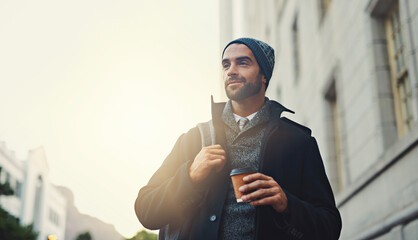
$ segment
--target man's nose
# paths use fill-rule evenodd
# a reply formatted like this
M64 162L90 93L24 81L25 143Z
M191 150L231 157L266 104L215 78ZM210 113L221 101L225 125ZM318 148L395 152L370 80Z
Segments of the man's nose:
M236 64L231 64L228 70L227 71L227 76L238 75L237 67Z

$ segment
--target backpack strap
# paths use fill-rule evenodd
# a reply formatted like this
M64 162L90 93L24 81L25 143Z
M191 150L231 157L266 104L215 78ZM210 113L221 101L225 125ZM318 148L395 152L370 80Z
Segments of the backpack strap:
M197 125L199 129L201 137L202 148L208 146L215 145L215 131L212 120L210 120L210 121L202 123L200 123Z

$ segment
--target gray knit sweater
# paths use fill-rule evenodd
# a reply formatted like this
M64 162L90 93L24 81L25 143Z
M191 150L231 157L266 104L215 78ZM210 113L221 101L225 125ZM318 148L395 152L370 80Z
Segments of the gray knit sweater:
M258 170L260 159L259 159L262 143L261 141L264 135L271 113L268 99L266 99L266 103L257 113L251 121L240 131L239 127L234 118L230 101L226 105L223 112L222 119L225 124L226 141L228 152L227 161L230 161L232 170L233 168L251 167ZM224 206L220 230L220 239L254 239L255 235L255 208L246 203L236 203L236 199L234 193L231 181L229 179L229 188L227 198Z

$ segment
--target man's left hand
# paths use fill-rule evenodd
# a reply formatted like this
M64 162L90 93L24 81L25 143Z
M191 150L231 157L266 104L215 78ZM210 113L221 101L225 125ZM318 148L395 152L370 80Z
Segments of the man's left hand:
M280 186L272 177L259 173L255 173L244 177L243 179L246 184L240 187L239 189L244 195L241 199L244 201L249 201L251 206L267 205L271 205L276 211L281 213L287 211L288 201L286 195Z

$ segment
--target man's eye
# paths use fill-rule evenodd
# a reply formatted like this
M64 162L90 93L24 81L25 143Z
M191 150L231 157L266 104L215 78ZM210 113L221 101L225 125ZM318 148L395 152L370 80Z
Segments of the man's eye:
M248 63L246 62L240 62L239 65L248 65Z
M223 67L224 69L229 67L229 64L223 64Z

